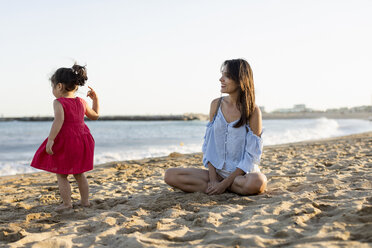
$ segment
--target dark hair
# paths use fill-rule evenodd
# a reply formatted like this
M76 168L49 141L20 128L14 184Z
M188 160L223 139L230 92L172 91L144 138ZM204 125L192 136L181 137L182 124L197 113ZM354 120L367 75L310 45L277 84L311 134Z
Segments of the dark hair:
M54 86L60 83L64 85L66 91L70 91L74 90L77 86L82 86L84 85L86 80L88 79L85 66L80 66L75 63L72 67L73 68L60 68L54 73L50 79Z
M227 60L221 65L221 71L226 68L227 77L233 80L238 86L239 92L239 96L237 102L237 106L241 113L241 117L239 121L233 126L237 128L241 126L247 124L250 116L253 113L255 105L255 93L254 88L253 73L251 68L249 64L246 60L242 59L234 59L232 60Z

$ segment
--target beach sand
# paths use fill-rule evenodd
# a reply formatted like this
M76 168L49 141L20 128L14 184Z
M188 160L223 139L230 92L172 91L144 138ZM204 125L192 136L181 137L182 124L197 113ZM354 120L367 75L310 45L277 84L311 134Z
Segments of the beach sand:
M163 178L166 169L172 167L193 167L202 168L202 154L191 154L183 155L175 153L166 157L110 163L98 166L91 172L86 173L90 184L92 206L88 208L81 208L75 205L73 210L63 213L57 213L53 210L61 203L55 175L47 172L4 177L0 177L0 247L7 247L209 247L372 247L372 132L356 135L324 140L265 147L260 168L268 176L268 188L264 194L251 196L241 196L230 193L214 196L209 196L202 193L184 193L165 184ZM79 195L75 181L71 176L74 202L78 203Z

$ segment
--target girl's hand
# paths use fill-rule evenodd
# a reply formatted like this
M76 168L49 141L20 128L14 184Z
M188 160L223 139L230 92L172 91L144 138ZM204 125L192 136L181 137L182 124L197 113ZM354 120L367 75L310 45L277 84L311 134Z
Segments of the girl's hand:
M49 139L48 140L46 146L46 151L49 155L53 155L54 154L52 150L52 145L53 147L54 141Z
M90 89L87 93L87 97L90 97L92 100L96 100L97 99L97 95L95 91L89 86L87 87Z

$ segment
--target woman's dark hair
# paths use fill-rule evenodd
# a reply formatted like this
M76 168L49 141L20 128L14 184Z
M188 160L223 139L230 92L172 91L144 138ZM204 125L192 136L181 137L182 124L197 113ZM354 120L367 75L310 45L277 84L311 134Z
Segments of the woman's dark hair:
M241 113L241 117L239 121L233 126L237 128L241 126L247 124L250 116L253 113L255 105L255 93L254 88L253 73L251 68L249 64L246 60L242 59L235 59L231 60L227 60L223 63L221 67L221 71L225 70L227 77L231 79L238 85L239 93L240 93L237 102L237 106Z
M54 86L60 83L64 85L66 91L71 91L76 89L76 86L82 86L84 85L86 80L88 79L85 66L80 66L75 63L72 67L73 68L60 68L54 73L50 79Z

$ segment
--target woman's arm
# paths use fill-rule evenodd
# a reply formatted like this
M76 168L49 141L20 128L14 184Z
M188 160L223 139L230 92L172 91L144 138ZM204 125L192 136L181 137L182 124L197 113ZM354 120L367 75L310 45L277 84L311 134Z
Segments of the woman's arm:
M227 187L224 189L226 189L232 185L234 181L237 176L241 176L245 174L245 172L239 168L238 168L226 178L221 182L223 182L225 187Z
M216 170L214 166L209 162L208 163L209 179L210 182L218 182Z
M88 90L87 96L91 98L93 100L93 104L91 109L87 104L86 107L86 113L85 113L88 118L92 120L97 120L99 117L99 102L98 97L96 93L92 88L88 86L88 87L90 90L89 92Z
M214 191L214 189L218 186L219 182L218 178L217 177L216 169L209 161L208 163L209 179L207 188L205 193L210 194L210 192Z
M253 133L258 136L260 137L262 133L262 115L260 110L258 106L256 105L253 112L250 117L249 121L250 127Z
M218 108L217 110L219 100L221 99L219 98L217 98L213 100L210 105L209 120L210 121L212 121L217 112Z
M209 162L208 162L209 180L209 181L214 182L218 182L217 177L216 170L214 166ZM210 105L210 114L209 112L210 118L210 123L213 120L214 116L215 115L217 111L217 107L219 100L219 98L217 98L213 100Z
M211 182L218 182L217 177L216 169L215 168L210 162L208 162L209 180ZM210 117L210 121L212 121L217 110L217 107L219 99L218 97L211 102L210 109L210 114L209 112Z
M63 124L64 120L64 113L63 108L61 104L58 100L54 100L53 104L54 112L54 120L49 134L48 139L46 146L46 152L51 155L53 154L52 147L54 143L54 140L58 134Z

